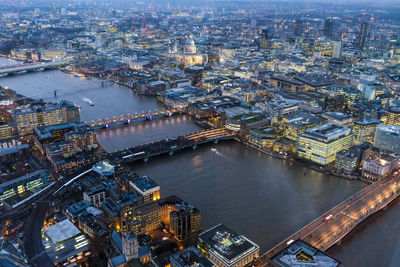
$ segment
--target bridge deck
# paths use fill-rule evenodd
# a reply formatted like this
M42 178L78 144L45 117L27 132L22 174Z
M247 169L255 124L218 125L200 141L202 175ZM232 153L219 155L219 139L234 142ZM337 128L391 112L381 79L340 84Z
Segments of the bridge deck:
M395 177L387 177L368 186L354 195L322 215L280 243L260 257L256 265L259 266L276 266L270 259L287 246L287 243L292 240L302 239L320 250L324 251L341 240L346 235L359 224L372 214L385 207L392 201L397 198L400 193L400 176ZM327 220L326 220L329 215L333 215Z
M45 68L62 66L63 65L67 64L69 61L57 61L59 62L40 63L36 64L18 65L11 66L7 67L4 67L0 69L0 74L2 74L14 72L29 70Z

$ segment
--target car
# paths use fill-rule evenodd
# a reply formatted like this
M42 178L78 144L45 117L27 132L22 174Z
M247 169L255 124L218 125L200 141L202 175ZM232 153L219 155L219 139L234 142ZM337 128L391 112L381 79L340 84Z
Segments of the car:
M331 215L327 216L324 220L324 222L326 222L330 221L333 217L333 215Z

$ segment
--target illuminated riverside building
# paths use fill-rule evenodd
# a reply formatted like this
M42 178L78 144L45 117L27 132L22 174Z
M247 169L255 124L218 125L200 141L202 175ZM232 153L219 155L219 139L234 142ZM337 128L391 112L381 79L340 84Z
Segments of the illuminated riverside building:
M376 132L374 142L374 146L382 150L391 151L391 152L400 153L400 126L386 125L379 125L376 130Z
M314 162L322 165L326 165L335 161L336 153L342 150L347 149L354 144L354 136L351 132L351 129L342 125L332 122L330 122L325 124L308 130L299 136L297 144L297 153L300 158L308 159Z
M358 143L364 141L366 142L373 143L377 126L382 122L376 119L370 118L366 119L365 117L364 119L356 121L354 124L353 130L353 134L354 134L356 139L356 143Z
M177 229L178 225L174 225L180 221L178 220L183 220L183 217L175 216L174 211L187 211L189 215L189 220L186 221L187 226L184 227L194 232L200 231L201 216L198 209L190 205L179 198L173 195L138 207L134 209L134 213L135 217L133 233L137 234L141 234L156 229L163 223L169 228L171 232L178 233ZM174 218L171 225L171 213Z
M142 196L145 203L155 201L160 199L160 186L155 182L151 179L146 176L142 176L144 177L138 177L133 179L129 181L129 186Z
M198 247L203 254L217 266L222 267L242 267L248 265L259 257L259 246L244 236L236 233L224 225L223 224L219 224L198 235Z
M65 123L61 124L46 126L40 126L35 128L34 132L35 142L39 149L44 152L46 149L46 145L53 143L58 142L58 146L63 153L63 157L69 157L75 154L84 150L91 150L97 148L97 143L96 132L92 128L85 124L79 123Z
M188 208L182 208L176 211L172 211L170 214L170 225L169 230L173 233L177 240L182 241L186 240L193 236L201 227L201 220L200 211L193 207L188 206Z
M60 124L47 126L40 126L35 128L34 131L34 136L35 142L39 149L43 149L45 145L53 142L64 141L65 139L65 133L71 131L76 127L76 123L64 123Z
M384 155L377 159L369 159L365 160L363 164L362 175L365 178L375 181L381 178L391 174L397 167L398 169L399 158L393 157L388 155Z
M262 129L257 129L251 130L249 131L248 140L249 143L261 148L272 148L275 140L280 137L281 137L281 135L277 133L271 128L266 128Z
M71 122L79 122L80 120L79 109L70 102L66 101L63 101L59 104L48 104L44 106L37 106L22 108L18 108L13 110L13 121L17 130L20 135L32 134L35 128L39 126L46 126L59 124Z
M293 141L297 141L298 136L302 134L308 129L318 126L324 123L326 120L322 118L312 114L304 113L306 112L303 112L299 113L292 114L295 115L299 114L293 118L288 120L284 122L283 126L284 132L284 137L288 139Z
M4 183L0 184L0 201L3 201L16 195L21 195L28 191L34 191L48 183L50 175L44 170L40 170L35 172L34 172L18 178L8 181Z

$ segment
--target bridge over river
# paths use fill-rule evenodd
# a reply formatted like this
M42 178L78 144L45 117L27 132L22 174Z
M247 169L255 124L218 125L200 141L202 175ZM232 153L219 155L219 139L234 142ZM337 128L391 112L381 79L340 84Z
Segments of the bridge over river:
M136 146L132 148L120 150L112 153L114 161L119 162L130 162L142 159L146 161L151 157L163 154L173 155L176 151L191 147L191 148L196 149L198 145L212 142L216 143L220 140L224 140L231 139L237 137L237 133L229 130L225 128L217 128L219 129L214 129L203 131L181 136L174 138L170 138L147 144Z
M392 176L384 178L366 187L362 190L325 213L290 236L261 256L255 265L258 266L277 266L272 260L274 256L294 241L300 239L323 251L338 243L340 244L342 239L357 226L370 216L382 209L386 209L387 205L397 198L400 193L400 170Z

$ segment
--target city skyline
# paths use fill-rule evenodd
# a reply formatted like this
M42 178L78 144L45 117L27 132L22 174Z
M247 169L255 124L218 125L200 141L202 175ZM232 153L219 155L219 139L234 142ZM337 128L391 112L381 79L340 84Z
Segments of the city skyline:
M399 218L400 172L400 39L399 1L325 1L215 0L195 1L15 0L0 2L0 196L0 265L11 266L182 267L198 265L203 267L298 266L393 266L399 254L396 245L400 237L396 227Z

